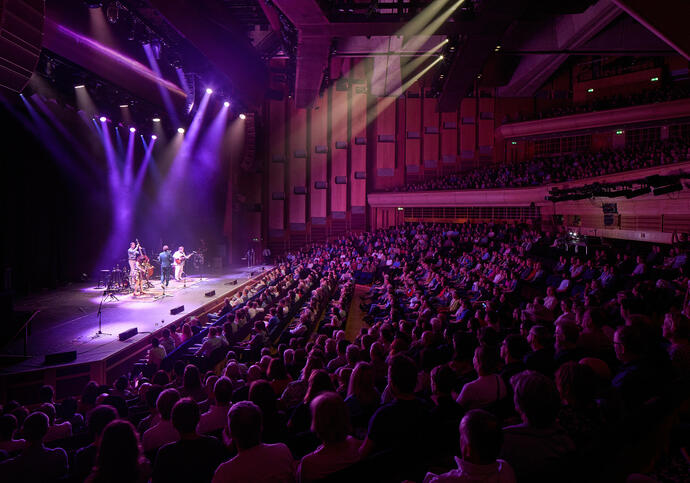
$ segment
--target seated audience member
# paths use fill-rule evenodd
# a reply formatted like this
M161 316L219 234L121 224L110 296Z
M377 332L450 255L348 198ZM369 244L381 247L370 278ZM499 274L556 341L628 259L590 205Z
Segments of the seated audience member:
M361 447L360 452L363 458L378 452L390 449L401 464L396 470L401 472L404 477L417 476L422 468L427 457L430 424L431 420L429 408L425 402L416 398L414 391L417 380L417 370L413 361L408 357L402 354L392 356L389 371L389 387L394 401L384 405L375 412L371 419L367 436Z
M142 455L138 440L138 436L134 427L130 422L121 420L114 420L107 425L103 431L96 461L93 471L86 480L87 483L113 483L120 482L147 483L151 474L150 462Z
M91 472L96 462L98 450L103 430L109 423L117 418L117 411L112 406L106 405L101 405L91 410L87 415L87 427L90 435L93 439L92 443L78 450L74 456L72 471L72 476L78 481L83 481Z
M350 420L353 426L354 435L363 437L365 436L369 420L379 406L380 402L380 394L375 385L375 375L373 365L367 362L359 362L355 367L350 377L345 402L349 410L350 416Z
M499 373L503 379L507 389L511 392L510 383L512 376L526 369L523 359L530 349L526 340L520 334L510 334L501 342L500 355L503 362L503 367Z
M208 332L208 336L200 348L196 351L195 355L200 355L204 357L210 357L213 352L224 345L223 339L220 335L220 328L216 327L211 327Z
M460 426L460 457L454 458L459 468L440 475L428 473L424 479L424 483L470 483L481 482L516 483L515 473L509 463L497 457L500 453L503 440L500 424L495 416L481 409L476 409L468 412L462 419Z
M256 380L251 382L248 394L248 399L259 407L262 413L262 441L266 443L275 443L283 441L285 438L287 426L287 418L284 412L278 409L278 400L269 382L264 380Z
M436 366L431 372L431 399L434 405L431 411L435 437L439 453L444 457L450 454L457 454L458 434L458 427L464 413L463 408L455 400L452 394L456 380L454 372L448 365Z
M675 376L682 379L686 379L690 377L690 321L685 315L674 312L665 314L663 325L663 337L669 342L668 351L671 363L675 372Z
M197 430L201 434L206 434L221 430L225 427L232 397L233 387L231 380L226 377L221 377L216 381L213 389L214 393L215 404L211 405L208 411L201 415Z
M148 352L147 358L147 362L156 368L160 367L161 362L164 360L167 355L165 348L161 346L158 338L153 337L151 341L151 347Z
M66 438L72 435L72 427L70 422L66 421L59 423L56 422L56 411L54 405L51 403L44 403L39 406L38 411L42 412L48 416L49 420L49 425L48 432L44 438L44 442L49 442L61 439Z
M156 403L156 407L160 417L160 421L147 430L142 436L142 444L144 452L148 453L159 448L165 444L179 440L179 434L171 422L171 414L173 406L180 398L180 393L175 389L170 388L163 391L159 395Z
M0 450L5 451L8 455L12 455L23 449L26 445L26 439L16 439L14 438L18 425L16 417L11 414L5 414L0 417Z
M527 369L538 371L545 375L552 377L554 370L554 358L553 344L551 341L551 332L544 326L536 325L529 329L527 340L532 350L524 356L524 362Z
M66 476L68 471L68 459L65 450L61 448L50 449L45 447L43 443L49 427L49 420L47 415L42 412L34 412L23 421L22 434L26 441L26 446L18 456L0 463L0 475L3 481L15 483L29 482L33 483L58 481Z
M573 322L561 322L556 323L554 337L554 346L555 352L554 359L556 368L569 361L579 361L584 355L581 350L577 347L577 342L580 332L578 326Z
M560 405L560 397L555 385L549 378L535 371L525 371L514 376L511 382L514 390L515 408L522 419L522 423L504 428L504 443L500 454L514 469L518 481L535 482L546 482L561 481L568 473L567 459L575 449L574 443L556 421Z
M166 444L160 448L157 454L152 479L152 483L163 482L210 482L216 469L227 457L227 451L223 444L216 438L200 435L196 430L200 417L199 405L188 397L178 401L173 408L171 417L173 425L180 435L180 441ZM270 464L270 460L265 463Z
M615 393L627 409L632 409L639 406L655 394L660 382L645 352L645 342L639 330L632 326L620 326L614 334L614 348L617 359L622 363L617 373L613 378L611 383Z
M161 346L166 350L166 354L170 354L174 351L175 347L175 341L171 334L169 329L165 328L161 331L161 336L159 341Z
M602 426L602 420L595 399L596 383L594 371L588 366L574 361L569 361L560 366L555 375L555 382L561 398L562 406L558 415L558 422L566 431L579 449L594 439L597 435Z
M266 444L261 442L262 422L262 412L254 403L247 401L242 401L233 405L228 414L228 426L233 445L237 448L238 454L218 467L213 477L213 483L224 483L248 481L259 483L266 482L287 483L295 481L295 463L288 447L284 443Z
M182 387L180 391L181 396L191 398L198 402L204 401L207 397L206 392L202 384L201 376L198 366L191 364L189 364L185 367Z
M502 378L497 374L498 364L498 358L493 347L485 346L480 346L475 349L474 361L474 367L478 375L477 379L464 385L457 399L457 403L465 409L474 409L488 406L497 402L506 397L508 393L506 386Z
M359 448L362 442L349 435L350 430L349 411L340 395L333 392L326 392L315 398L311 403L312 421L311 429L321 441L322 445L313 452L303 457L299 464L297 475L298 482L306 482L319 480L351 465L359 460Z

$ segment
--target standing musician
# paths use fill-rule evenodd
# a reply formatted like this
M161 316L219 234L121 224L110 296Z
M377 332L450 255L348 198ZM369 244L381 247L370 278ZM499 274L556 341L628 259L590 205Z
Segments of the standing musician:
M139 244L132 241L130 244L130 248L127 250L129 267L129 272L130 286L134 286L135 282L136 272L136 263L137 259L141 254L141 248Z
M159 255L158 259L160 263L161 267L161 286L167 287L169 284L173 261L173 257L168 246L164 244L163 250Z
M188 258L184 251L184 247L180 246L178 250L173 254L173 258L175 262L175 281L182 281L181 277L184 271L184 267L186 259Z
M145 259L143 255L139 255L136 260L135 265L135 271L134 292L134 296L143 295L144 293L143 288L143 284L146 274Z

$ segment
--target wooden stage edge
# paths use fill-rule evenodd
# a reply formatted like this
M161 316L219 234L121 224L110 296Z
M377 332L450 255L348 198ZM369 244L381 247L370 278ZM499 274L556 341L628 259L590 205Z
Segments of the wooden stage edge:
M116 332L117 323L107 325L104 318L103 331L112 333L102 337L85 337L82 341L75 339L73 347L63 341L59 351L43 349L27 360L0 370L0 401L5 402L14 399L29 404L36 399L39 388L46 383L55 387L56 399L79 395L89 381L93 380L101 384L112 384L120 375L128 373L135 363L146 355L152 338L164 329L189 317L210 312L223 303L223 299L257 282L270 272L273 266L255 266L238 270L234 274L208 279L168 298L154 303L145 301L127 302L108 308L108 318L132 318L127 322L123 322L119 325L138 326L139 334L125 341L120 341ZM68 363L57 365L43 365L43 359L47 353L77 350L77 359ZM88 324L84 321L56 321L56 326L67 325L74 331L77 325L89 325L81 331L95 332L93 318L88 318ZM57 332L45 330L34 336L40 338L53 337L60 338ZM173 318L170 317L170 309L184 304L185 310ZM226 290L229 279L236 279L237 283ZM215 289L216 295L211 298L206 297L205 293ZM154 322L166 319L164 323Z

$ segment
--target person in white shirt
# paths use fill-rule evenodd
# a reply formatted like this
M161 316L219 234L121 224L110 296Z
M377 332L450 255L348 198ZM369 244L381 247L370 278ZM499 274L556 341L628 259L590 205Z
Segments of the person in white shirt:
M547 294L544 300L544 305L547 309L553 313L558 305L558 299L555 294L555 289L550 285L547 289Z
M210 357L214 350L218 348L223 346L224 342L223 338L218 336L221 329L218 327L211 327L209 330L208 337L203 343L201 347L196 351L195 355L202 355L205 357Z
M562 314L556 319L555 324L566 322L570 322L575 323L576 321L576 314L572 311L573 303L571 299L565 299L561 301L561 306Z
M160 367L160 363L164 360L167 355L165 348L160 345L160 341L155 337L151 341L151 347L149 350L147 357L147 362L152 365L155 365L156 368Z
M498 359L496 352L493 348L485 346L480 346L475 349L473 364L478 375L477 379L464 385L462 390L456 402L466 409L472 409L485 407L502 399L507 396L507 389L503 380L497 373Z
M516 483L516 478L513 470L508 462L498 458L502 444L501 426L495 416L483 410L477 409L468 412L460 422L460 446L461 456L455 458L458 468L440 475L429 473L424 478L424 483L472 483L482 481L500 483Z
M174 442L179 440L179 433L174 427L171 421L171 415L172 409L175 404L180 398L179 392L175 389L170 388L161 392L156 402L156 407L161 418L160 422L145 431L142 436L142 445L144 452L155 450L168 443Z
M184 267L187 256L186 255L183 246L180 246L177 251L173 254L175 279L177 281L182 281L182 275L184 271Z
M213 478L212 483L226 483L238 481L251 481L257 483L269 482L278 483L294 483L295 463L291 453L287 446L283 443L267 444L261 442L262 420L262 413L259 407L248 401L242 401L233 405L228 414L228 426L231 438L238 450L238 454L218 467Z

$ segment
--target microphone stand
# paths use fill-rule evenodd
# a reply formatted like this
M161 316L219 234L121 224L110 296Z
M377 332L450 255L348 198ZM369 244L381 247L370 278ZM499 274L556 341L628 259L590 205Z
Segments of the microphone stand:
M102 332L102 310L103 304L108 294L108 290L104 291L99 305L97 314L98 322L98 330L95 337L98 337L102 335L113 335L111 334Z

